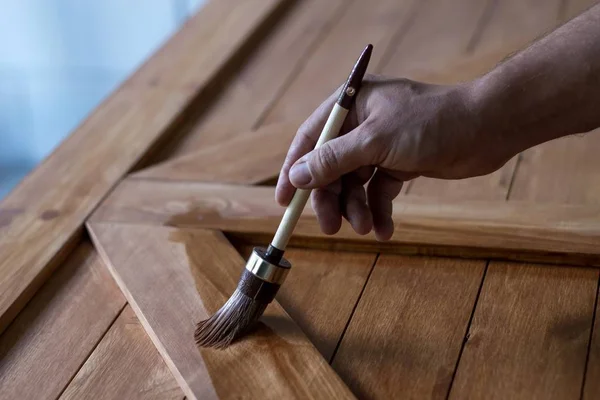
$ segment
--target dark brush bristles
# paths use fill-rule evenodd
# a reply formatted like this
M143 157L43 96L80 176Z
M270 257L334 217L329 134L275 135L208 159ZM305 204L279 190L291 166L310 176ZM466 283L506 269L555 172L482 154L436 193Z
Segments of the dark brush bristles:
M227 347L238 338L248 332L263 314L267 306L274 298L280 286L260 279L245 268L237 288L233 294L223 306L211 317L198 323L194 337L197 344L202 347L210 347L222 349Z

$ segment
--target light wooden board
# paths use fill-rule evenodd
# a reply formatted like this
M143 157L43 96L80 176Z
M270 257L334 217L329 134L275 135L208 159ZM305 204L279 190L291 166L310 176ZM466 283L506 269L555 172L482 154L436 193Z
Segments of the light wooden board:
M37 168L0 203L0 323L0 332L5 328L57 265L57 261L72 249L86 217L124 174L142 159L184 113L188 105L247 41L271 13L287 0L210 1L197 16L188 21L178 33L112 95L105 101Z
M121 310L125 305L125 299L104 265L90 243L82 242L76 249L61 268L52 276L22 311L0 338L0 390L2 398L23 399L57 398L101 339Z
M591 400L597 398L600 391L600 317L598 314L598 292L597 294L596 305L594 317L595 316L591 339L588 352L588 357L586 373L582 394L583 394L582 398L586 400ZM600 289L600 283L599 285L599 291Z
M445 398L451 383L454 369L485 267L485 261L475 261L467 262L458 260L384 255L378 261L333 363L334 367L359 398Z
M411 196L400 196L394 202L393 218L396 228L390 242L377 242L372 235L359 236L345 223L335 236L323 235L311 207L307 205L290 242L294 246L350 249L356 251L373 251L417 253L526 260L542 260L549 263L597 264L599 252L597 244L600 236L600 206L543 205L514 202L505 203L450 200L442 203L439 199ZM273 188L166 181L136 180L124 180L93 216L92 221L99 221L211 228L225 231L264 243L271 239L285 210L275 203Z
M297 124L287 123L278 123L265 126L256 131L238 134L230 139L194 152L173 158L133 174L131 177L172 180L185 180L209 182L257 184L277 177L290 145L290 133L295 132L297 128Z
M499 263L490 265L452 388L450 399L479 398L496 399L578 399L580 395L598 280L598 270L592 269L566 268L516 264Z
M578 15L586 10L593 5L599 2L596 0L566 0L564 8L564 20L570 19Z
M303 0L296 2L289 12L272 25L272 31L257 47L245 61L233 79L223 82L224 86L210 108L210 112L193 122L184 136L179 140L172 143L170 148L165 151L165 156L174 156L192 153L209 145L219 143L240 133L246 132L259 125L266 110L278 99L282 92L310 57L315 47L337 19L341 11L346 8L348 1L340 0Z
M596 204L600 203L600 158L600 130L581 136L573 136L555 140L533 148L522 154L511 193L510 200L546 203Z
M320 352L326 360L330 360L348 322L375 261L376 256L372 254L350 253L344 252L298 249L291 249L286 252L286 258L292 262L293 268L277 296L277 300Z
M376 260L376 254L329 251L307 249L287 248L286 257L293 262L293 269L277 296L278 301L325 358L330 361L349 321ZM234 241L232 243L244 259L248 259L254 246Z
M377 72L389 46L399 39L398 36L412 20L421 2L417 0L382 0L377 2L361 1L353 1L346 5L344 12L335 23L326 37L320 41L318 47L287 89L266 115L264 122L269 123L288 120L301 121L308 117L316 107L346 80L352 66L368 42L374 45L374 50L367 73Z
M244 393L251 397L272 398L352 398L350 392L314 347L276 301L268 307L258 331L224 350L198 349L193 340L194 324L220 308L235 289L244 264L243 260L220 233L201 230L180 230L171 228L138 226L118 224L91 224L89 227L99 250L136 313L186 395L189 399L227 397L237 393Z
M141 325L130 306L126 306L122 312L66 389L59 399L131 399L149 400L154 399L184 399L184 394Z

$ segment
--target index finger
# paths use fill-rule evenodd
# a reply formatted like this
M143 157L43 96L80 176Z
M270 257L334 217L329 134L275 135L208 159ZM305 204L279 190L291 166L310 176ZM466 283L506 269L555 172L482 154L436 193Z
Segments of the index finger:
M291 183L289 179L289 171L291 167L295 162L314 148L336 100L339 93L340 87L317 108L305 121L298 130L291 144L280 172L276 188L276 201L282 206L287 206L291 200L296 189Z

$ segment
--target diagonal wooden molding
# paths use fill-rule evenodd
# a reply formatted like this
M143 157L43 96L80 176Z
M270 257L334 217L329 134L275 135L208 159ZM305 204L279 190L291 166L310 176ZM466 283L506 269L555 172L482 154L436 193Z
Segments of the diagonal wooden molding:
M397 229L389 242L377 242L373 234L359 236L345 223L338 234L330 237L321 233L314 213L309 204L300 220L291 243L292 246L363 251L502 259L561 264L600 266L600 206L578 206L511 202L453 201L441 202L436 198L422 198L414 196L401 196L395 200L393 218ZM267 244L276 229L284 210L274 201L274 188L187 182L133 180L129 179L122 182L92 216L93 221L208 228L220 230L254 243Z
M132 174L131 178L164 179L190 181L257 184L277 177L297 128L299 124L288 122L271 124L260 128L256 131L250 131L238 134L233 138L191 153L171 159Z
M235 289L245 262L220 232L196 229L102 223L89 223L88 228L99 252L166 363L189 399L229 398L241 393L250 398L349 399L355 397L276 300L269 305L257 330L224 350L197 349L193 336L196 322L207 317L221 307Z
M8 325L64 257L74 248L86 218L121 178L129 171L148 157L160 142L171 133L174 126L189 115L203 91L216 79L220 78L224 71L242 50L256 42L267 23L290 0L212 0L195 16L108 98L37 168L0 203L0 333Z

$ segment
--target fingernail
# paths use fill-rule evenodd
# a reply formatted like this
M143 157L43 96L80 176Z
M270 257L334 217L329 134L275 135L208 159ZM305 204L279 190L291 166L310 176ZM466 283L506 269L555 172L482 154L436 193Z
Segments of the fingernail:
M311 175L306 162L301 162L301 163L294 165L291 169L289 174L290 180L294 185L306 185L310 183L312 179Z

